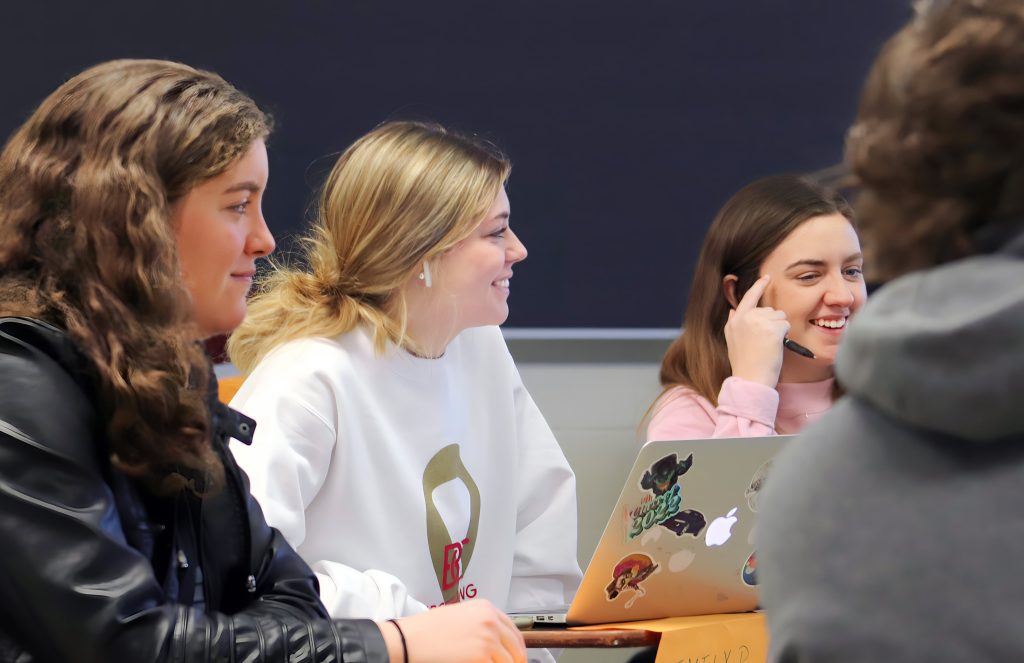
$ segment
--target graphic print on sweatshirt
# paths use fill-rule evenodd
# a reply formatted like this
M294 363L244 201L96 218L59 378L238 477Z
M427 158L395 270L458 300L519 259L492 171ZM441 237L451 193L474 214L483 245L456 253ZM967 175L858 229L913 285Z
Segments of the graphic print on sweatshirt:
M481 497L477 485L462 461L457 443L443 448L428 462L423 474L423 492L426 514L427 543L442 599L438 605L451 604L476 596L476 587L471 583L461 583L471 562L479 525Z

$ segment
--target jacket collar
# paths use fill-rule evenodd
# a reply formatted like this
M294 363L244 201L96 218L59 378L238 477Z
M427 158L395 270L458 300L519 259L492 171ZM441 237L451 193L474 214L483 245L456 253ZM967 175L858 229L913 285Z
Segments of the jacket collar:
M255 420L229 407L218 401L213 401L210 406L213 433L225 439L234 439L251 446L256 425Z

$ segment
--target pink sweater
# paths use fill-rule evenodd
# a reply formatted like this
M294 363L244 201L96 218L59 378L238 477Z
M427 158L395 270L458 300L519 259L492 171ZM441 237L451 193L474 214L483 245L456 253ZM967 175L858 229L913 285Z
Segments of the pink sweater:
M778 384L776 389L730 376L723 383L716 408L705 398L689 388L680 386L671 388L657 402L647 429L647 440L695 439L729 437L747 437L797 433L808 423L823 415L832 405L831 394L834 380L830 378L822 382Z

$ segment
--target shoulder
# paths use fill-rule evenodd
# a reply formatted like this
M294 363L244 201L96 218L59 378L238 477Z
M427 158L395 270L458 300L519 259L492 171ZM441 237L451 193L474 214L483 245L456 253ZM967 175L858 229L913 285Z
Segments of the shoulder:
M96 424L96 409L86 390L88 379L85 362L60 331L33 321L7 318L0 321L0 420L1 432L66 455L83 461L92 450L82 443L83 437L92 435Z
M847 396L843 398L819 419L802 430L798 439L784 448L774 461L765 496L765 518L780 527L800 528L800 519L795 513L821 513L847 509L850 505L832 503L823 496L854 495L862 491L865 486L855 487L863 481L875 482L899 455L897 448L908 449L915 446L910 440L916 433L859 398ZM902 444L894 444L894 440L902 440Z
M257 384L264 388L286 389L306 383L326 380L330 382L342 380L348 375L355 372L355 365L372 356L372 346L364 335L352 332L333 338L315 337L292 340L274 348L261 360L247 377L240 392Z
M271 368L276 369L294 367L306 368L324 363L343 364L348 359L361 356L372 350L372 344L364 333L356 330L334 337L310 337L291 340L272 349L257 365L252 374Z
M507 344L499 327L495 326L473 327L465 330L459 334L456 340L460 352L467 353L484 354L500 360L511 360L511 356L508 350Z
M906 426L858 398L847 396L790 442L774 460L759 500L757 549L763 606L789 616L773 627L772 637L793 638L792 626L800 622L826 622L831 637L841 637L849 616L860 617L852 605L881 596L897 582L923 588L929 581L920 577L920 555L887 555L891 550L907 550L926 543L933 568L955 568L959 562L938 562L953 551L962 558L963 548L954 541L970 539L972 551L987 534L971 531L977 521L990 530L988 519L957 519L956 514L964 509L963 494L938 486L969 485L967 469L941 453L928 432ZM872 606L878 614L898 612L909 604L897 598L889 604ZM855 573L857 586L851 590L851 571L869 569L871 573ZM832 607L848 606L850 615L836 615ZM1013 490L1019 492L1020 474L1016 475ZM991 484L991 473L985 473L985 484ZM884 536L885 547L874 544Z
M715 408L709 400L690 387L682 385L677 385L667 389L655 402L653 415L656 416L661 413L684 410L695 409L707 412L713 412Z
M668 389L658 398L653 407L647 429L647 440L670 439L685 439L713 431L716 419L716 409L710 401L691 388L683 385L676 385Z
M347 393L354 393L353 385L371 382L375 379L369 364L375 360L372 342L365 333L354 331L333 338L315 337L292 340L275 348L263 358L244 380L231 401L231 406L263 423L264 430L272 419L306 412L319 418L331 428L337 419L340 398Z
M466 329L458 335L451 346L461 359L461 365L467 369L477 372L485 372L494 379L503 374L512 377L518 377L518 373L504 337L499 327L495 326L487 326Z

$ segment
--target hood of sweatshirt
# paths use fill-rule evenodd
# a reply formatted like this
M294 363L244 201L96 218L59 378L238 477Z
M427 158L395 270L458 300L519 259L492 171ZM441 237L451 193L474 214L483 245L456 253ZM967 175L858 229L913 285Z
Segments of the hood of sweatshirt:
M1024 235L1020 235L997 253L976 256L898 278L879 290L852 321L838 353L836 373L847 392L871 403L880 410L913 426L981 443L1024 434Z

